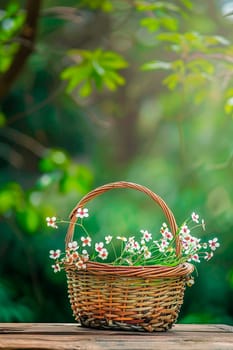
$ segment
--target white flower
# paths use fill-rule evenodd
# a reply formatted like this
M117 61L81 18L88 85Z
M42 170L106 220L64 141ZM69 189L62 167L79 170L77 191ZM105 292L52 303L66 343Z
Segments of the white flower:
M59 258L61 253L61 250L57 249L58 250L53 251L55 250L51 250L49 251L50 257L51 259L55 259L55 260Z
M190 231L187 225L185 224L181 226L180 233L184 235L184 236L189 235Z
M200 263L199 255L197 254L193 254L195 255L192 255L191 259L196 262Z
M46 218L47 224L47 226L49 226L53 228L58 228L58 226L56 224L56 220L57 220L55 216L53 217L48 217Z
M218 243L218 238L214 238L213 240L209 240L209 246L213 251L217 249L216 248L220 246L219 241Z
M82 245L83 247L87 246L91 246L91 239L88 235L87 237L81 237Z
M207 261L211 259L213 256L213 252L212 250L209 254L209 252L205 252L204 260L205 258Z
M87 217L89 216L88 211L88 209L86 208L78 208L76 213L76 217L78 217L82 218Z
M99 255L98 256L103 260L107 259L108 255L108 253L107 249L103 248L99 253Z
M167 227L163 232L161 232L164 239L172 240L173 239L173 235L172 234L168 229Z
M194 212L191 214L192 221L198 223L199 223L199 215Z
M77 250L79 247L77 241L72 241L74 242L69 242L68 244L68 248L71 250Z
M167 240L163 239L162 239L160 244L156 241L153 242L158 246L160 252L162 252L162 253L166 251L164 250L168 247L169 243Z
M95 249L97 252L101 252L104 246L104 243L102 242L98 242L100 243L95 243Z
M136 250L140 250L140 246L138 242L136 241L134 241L131 246L132 248Z
M113 237L110 235L106 236L105 237L106 244L109 244L111 241Z
M140 231L143 235L143 238L141 239L143 239L147 242L149 242L152 238L152 234L150 233L146 230L142 230Z
M52 267L55 273L62 271L61 270L60 266L58 263L54 265L52 265Z

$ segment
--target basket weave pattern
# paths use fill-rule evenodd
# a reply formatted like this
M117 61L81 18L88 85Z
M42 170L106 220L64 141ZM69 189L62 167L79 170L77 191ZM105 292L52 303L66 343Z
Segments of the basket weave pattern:
M66 270L68 285L68 294L75 319L80 322L83 326L95 328L147 331L151 332L156 331L166 331L176 322L183 300L186 281L186 277L193 271L193 265L186 263L174 267L166 266L114 266L110 264L92 262L88 262L86 271L77 270L75 265L67 265ZM78 208L82 208L87 202L99 195L109 190L116 188L131 188L144 192L156 202L162 209L167 218L172 232L176 239L176 253L178 257L181 252L180 244L178 235L175 235L177 231L177 225L173 214L164 201L157 195L145 187L132 183L122 181L102 186L92 191L83 198L74 209L70 216L71 220L66 237L66 245L73 240L74 227L76 220L75 214Z

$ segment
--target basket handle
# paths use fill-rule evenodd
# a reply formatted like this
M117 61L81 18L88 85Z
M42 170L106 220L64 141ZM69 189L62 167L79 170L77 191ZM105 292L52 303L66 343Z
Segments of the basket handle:
M66 248L68 245L68 243L72 241L74 232L75 224L77 220L76 215L78 208L83 208L86 203L98 196L112 189L121 188L131 188L142 192L146 194L154 200L162 209L169 223L171 231L175 238L176 250L176 255L179 257L181 254L181 245L179 236L177 233L178 227L174 216L172 212L162 198L150 190L146 187L135 183L123 181L119 181L111 183L98 187L91 191L82 198L75 207L72 211L70 215L70 222L66 236L65 243L66 241Z

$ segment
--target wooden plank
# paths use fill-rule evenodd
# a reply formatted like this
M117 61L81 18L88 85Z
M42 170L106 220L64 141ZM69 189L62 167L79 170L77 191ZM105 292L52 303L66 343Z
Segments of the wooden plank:
M99 330L88 328L81 327L78 323L62 324L64 323L0 323L0 334L5 333L22 333L22 332L27 334L32 333L40 333L44 334L48 333L53 334L53 333L78 334L86 333L91 334L96 334L98 331L98 334L115 334L143 335L147 335L151 333L139 333L135 332L103 330ZM217 333L226 332L233 332L233 326L225 325L209 324L211 325L203 324L176 324L172 329L166 333L155 333L158 334L166 334L174 331L179 332L219 332Z
M81 327L76 324L23 324L0 324L0 349L14 350L17 349L46 349L64 350L68 349L89 350L154 350L163 348L167 350L233 350L233 327L224 325L175 325L173 329L164 333L144 333L113 331L106 331L84 328Z

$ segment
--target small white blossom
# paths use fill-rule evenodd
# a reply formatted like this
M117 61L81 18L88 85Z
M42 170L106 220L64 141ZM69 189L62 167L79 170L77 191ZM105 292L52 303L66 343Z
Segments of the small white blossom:
M68 244L68 248L71 250L77 250L79 247L77 241L72 241L74 242L69 242Z
M108 253L107 249L103 248L99 253L99 255L98 256L103 260L107 259L108 255Z
M195 255L192 255L191 259L196 262L200 263L199 255L197 254L193 254Z
M87 217L89 216L88 211L88 209L86 208L78 208L76 213L76 217L82 218Z
M62 251L58 249L56 250L50 250L49 252L51 260L52 259L58 259L60 256L61 252Z
M199 223L199 215L194 212L191 214L192 221L198 223Z
M87 237L81 237L82 245L83 247L87 246L91 246L91 239L88 235Z
M152 234L150 233L146 230L142 230L140 231L143 235L142 239L146 241L147 242L149 242L152 238Z
M166 251L164 250L168 247L169 243L167 240L163 239L162 238L161 243L158 243L158 241L154 241L154 242L158 247L160 252L162 252L162 253Z
M161 232L164 239L172 240L173 239L173 235L172 234L168 229L167 227L163 232Z
M49 226L53 228L58 228L58 226L56 224L56 220L57 220L55 216L51 217L47 217L46 219L47 223L47 226Z
M98 242L100 243L95 243L95 249L97 252L101 252L104 246L104 243L102 242Z
M58 263L54 265L52 265L52 267L55 273L62 271L61 270L60 266Z
M113 237L110 235L106 236L105 235L105 240L106 244L109 244L112 240Z
M218 248L220 245L218 241L218 238L214 238L213 240L209 240L209 246L213 251L217 249L215 248Z
M190 230L186 224L185 224L181 226L180 233L184 235L184 236L189 235L190 231Z
M205 254L204 259L208 261L209 260L213 257L213 251L209 252L205 252Z

